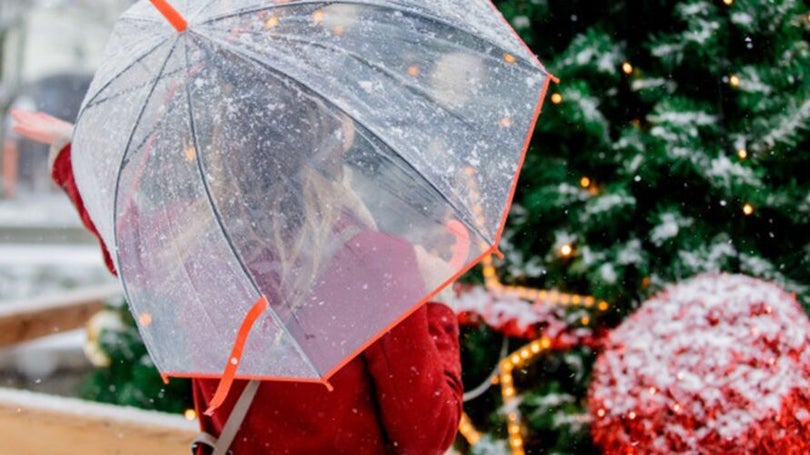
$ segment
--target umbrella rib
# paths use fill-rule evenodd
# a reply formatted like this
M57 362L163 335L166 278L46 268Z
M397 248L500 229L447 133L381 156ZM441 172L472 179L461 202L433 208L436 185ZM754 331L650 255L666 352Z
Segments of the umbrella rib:
M177 41L175 41L162 64L154 83L151 88L144 101L143 106L133 124L116 173L116 181L113 193L113 239L117 239L118 235L118 221L116 217L118 210L119 195L122 171L128 160L126 158L129 147L133 139L139 123L157 87L161 75L164 71L177 45ZM119 266L118 272L124 293L127 297L129 295L128 288L123 277L124 272ZM116 261L116 265L120 265L120 249L116 247L114 250Z
M212 5L218 1L219 0L210 0L208 3L201 7L191 14L188 15L191 17L193 17L199 14Z
M222 49L230 51L236 56L268 71L270 74L282 79L286 77L289 80L308 90L312 93L319 96L322 101L329 104L351 119L354 123L371 132L376 138L380 142L400 157L402 161L408 164L412 172L419 176L454 210L457 215L461 215L462 220L467 227L489 243L494 243L488 236L481 232L476 223L473 222L472 214L467 211L463 210L445 194L441 191L435 183L423 173L413 166L394 148L389 145L389 142L384 139L381 134L376 133L367 128L354 116L330 100L320 92L303 81L281 71L277 68L267 63L259 60L246 53L238 48L230 46L213 37L207 37L207 39L217 42L222 45Z
M90 108L96 100L111 84L117 80L124 74L136 65L142 62L146 58L152 55L156 50L167 42L170 38L165 38L159 42L152 48L148 50L141 56L137 58L115 75L98 90L96 92L93 96L84 103L84 108L81 109L81 114L76 122L77 124L89 106Z
M97 96L96 96L86 104L85 109L93 107L102 103L114 100L117 98L133 92L135 92L150 84L153 80L147 80L142 83L108 96L97 100ZM180 73L185 70L181 69L165 73L164 76L169 77Z
M374 7L405 14L429 20L443 25L470 36L499 49L503 49L502 45L472 33L468 30L462 28L455 24L437 16L426 14L417 10L378 3L379 2L356 0L342 0L337 2L325 0L303 0L293 3L286 3L244 8L244 9L209 18L200 22L207 25L230 18L267 10L296 7L304 5L315 5L320 4L327 6L337 3L341 4L367 6Z
M196 154L197 167L202 181L205 194L219 228L239 265L243 272L258 295L262 296L264 295L246 265L234 243L222 219L222 217L215 201L211 193L203 163L201 158L202 152L199 147L196 130L196 125L193 106L188 84L186 84L186 95L191 126L191 134ZM315 367L298 342L290 333L286 326L272 309L269 313L276 324L286 334L287 339L291 341L301 358L305 360L315 374L321 375L320 371ZM186 47L186 62L189 66L188 57L188 50Z
M427 92L412 84L408 83L408 80L397 73L383 66L364 59L358 54L339 47L305 39L299 35L290 35L284 34L286 40L293 41L332 51L340 52L345 54L359 62L367 65L372 68L385 74L411 92L422 98L434 103L434 101ZM469 129L473 129L475 127L457 113L439 103L435 103L441 110L457 120Z

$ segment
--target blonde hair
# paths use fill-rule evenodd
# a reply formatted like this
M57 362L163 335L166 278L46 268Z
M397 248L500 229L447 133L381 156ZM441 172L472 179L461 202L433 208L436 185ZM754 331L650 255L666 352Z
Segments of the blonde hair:
M227 213L240 219L226 221L227 234L236 241L243 264L248 268L260 290L284 301L290 312L297 309L336 250L342 245L333 245L342 216L361 227L374 227L374 222L365 206L349 187L347 180L349 174L343 165L343 155L351 145L347 140L346 126L354 127L348 117L328 109L322 102L298 94L290 96L277 87L272 96L272 104L282 104L285 108L272 119L273 125L259 125L252 116L267 118L265 105L251 100L232 124L219 123L215 126L211 142L210 163L206 168L211 171L217 205L222 205L226 197L238 199L236 203L228 203Z

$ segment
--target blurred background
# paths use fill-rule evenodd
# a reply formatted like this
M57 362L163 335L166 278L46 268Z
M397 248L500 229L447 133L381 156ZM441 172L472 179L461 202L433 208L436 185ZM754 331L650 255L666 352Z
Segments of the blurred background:
M132 2L117 0L53 0L31 1L1 0L0 5L0 307L43 296L58 296L66 290L115 283L100 261L100 253L94 239L85 231L68 199L51 182L48 166L48 150L46 146L22 139L10 130L11 122L7 112L12 108L40 110L70 121L74 120L116 17ZM82 351L85 335L82 329L0 351L0 386L24 387L76 396L78 382L91 366Z

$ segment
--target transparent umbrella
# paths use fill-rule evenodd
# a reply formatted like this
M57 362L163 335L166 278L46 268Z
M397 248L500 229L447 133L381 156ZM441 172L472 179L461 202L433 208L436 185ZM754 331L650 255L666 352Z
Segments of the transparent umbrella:
M234 378L328 382L330 375L497 246L527 146L550 77L488 0L229 1L157 1L136 3L117 22L104 58L83 103L73 137L73 169L87 208L105 243L113 246L115 264L143 338L158 368L166 376L222 377L223 392Z

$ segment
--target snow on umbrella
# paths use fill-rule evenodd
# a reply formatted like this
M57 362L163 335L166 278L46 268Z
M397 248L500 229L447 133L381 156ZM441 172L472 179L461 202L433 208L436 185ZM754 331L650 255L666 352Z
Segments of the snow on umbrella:
M388 329L495 248L504 223L521 164L550 76L487 0L224 1L201 2L152 0L136 3L117 22L104 58L85 99L74 131L73 169L88 210L105 243L114 246L114 261L146 345L163 375L223 378L213 405L220 402L234 378L284 379L323 382ZM450 267L438 267L424 280L425 265L442 259Z

